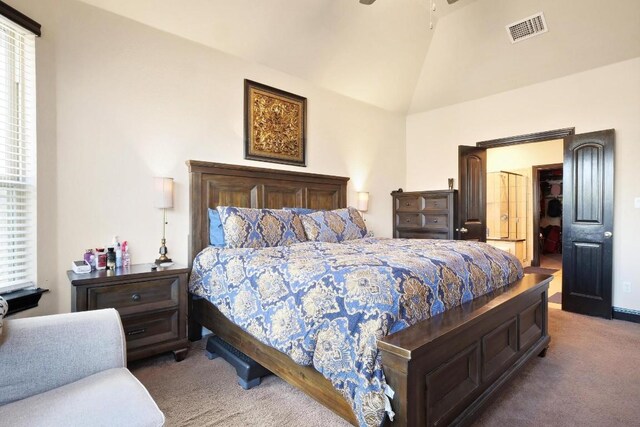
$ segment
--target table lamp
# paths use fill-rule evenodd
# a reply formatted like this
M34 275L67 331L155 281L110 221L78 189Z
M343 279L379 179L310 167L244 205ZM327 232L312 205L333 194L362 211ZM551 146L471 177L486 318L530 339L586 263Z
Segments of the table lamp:
M357 195L357 209L361 212L366 212L368 209L369 196L369 192L358 192Z
M160 257L155 262L159 264L173 261L167 257L168 250L166 246L166 234L165 236L167 222L166 217L166 209L173 207L173 178L163 177L154 177L154 189L155 207L163 210L163 233L161 241L161 246L159 250Z

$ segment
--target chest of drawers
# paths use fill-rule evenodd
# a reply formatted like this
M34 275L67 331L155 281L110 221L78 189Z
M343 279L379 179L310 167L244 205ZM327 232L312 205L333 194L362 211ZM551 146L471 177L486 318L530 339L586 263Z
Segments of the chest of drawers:
M449 239L456 239L455 230L457 223L457 190L440 190L438 191L404 192L392 192L393 206L393 236L397 238Z

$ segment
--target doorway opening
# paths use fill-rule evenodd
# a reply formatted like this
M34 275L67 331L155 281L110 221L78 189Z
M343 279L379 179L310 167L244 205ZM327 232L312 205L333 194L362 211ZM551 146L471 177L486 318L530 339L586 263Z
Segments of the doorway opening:
M554 280L551 282L548 295L550 304L557 304L561 309L562 299L562 255L563 187L563 163L539 165L532 166L533 204L533 232L534 238L533 251L530 270L534 272L549 273L554 275Z
M564 139L557 139L497 147L489 147L486 151L486 243L515 255L522 264L526 273L536 273L553 275L554 279L550 285L549 296L553 308L561 308L562 296L561 290L562 286L562 176Z

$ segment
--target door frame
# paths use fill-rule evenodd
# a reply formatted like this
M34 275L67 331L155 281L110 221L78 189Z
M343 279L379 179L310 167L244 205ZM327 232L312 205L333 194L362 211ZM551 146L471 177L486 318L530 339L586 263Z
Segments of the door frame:
M533 229L533 252L531 262L531 266L536 267L540 267L540 251L539 236L540 212L540 197L541 199L540 189L539 172L543 170L563 169L563 163L556 163L554 164L536 165L532 166L532 180L533 190L532 194L533 198L532 202L533 206L533 219L532 223Z
M485 148L493 148L506 146L548 141L558 139L562 139L575 134L575 127L570 127L520 135L512 136L496 139L477 142L475 146Z
M569 127L531 133L505 137L496 139L477 142L475 147L488 149L513 145L526 144L560 139L564 139L568 136L575 135L575 127ZM461 155L459 150L458 157L458 177L460 173L460 163ZM460 183L458 183L459 190L458 195L459 200L465 196L460 190ZM486 201L486 185L482 199ZM485 216L482 220L486 226L486 209L484 211ZM462 220L462 216L460 211L458 217L460 222ZM462 204L458 202L458 209L461 209ZM457 229L461 228L461 224L456 224Z

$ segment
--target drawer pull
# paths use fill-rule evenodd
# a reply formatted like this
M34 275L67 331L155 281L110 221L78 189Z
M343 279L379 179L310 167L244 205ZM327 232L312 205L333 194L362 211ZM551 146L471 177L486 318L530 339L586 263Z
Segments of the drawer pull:
M411 221L410 217L409 219L408 217L405 222L408 223L412 222Z
M434 207L437 207L438 206L438 202L436 201L437 202L433 202Z
M438 223L438 219L437 218L433 220L434 223Z
M131 300L135 302L137 302L141 300L141 298L140 294L136 293L135 293L131 296Z
M126 332L127 337L128 336L130 336L142 334L146 331L146 328L142 328L140 329L133 330Z
M411 204L410 202L406 202L405 205L406 206L408 207L412 205Z

